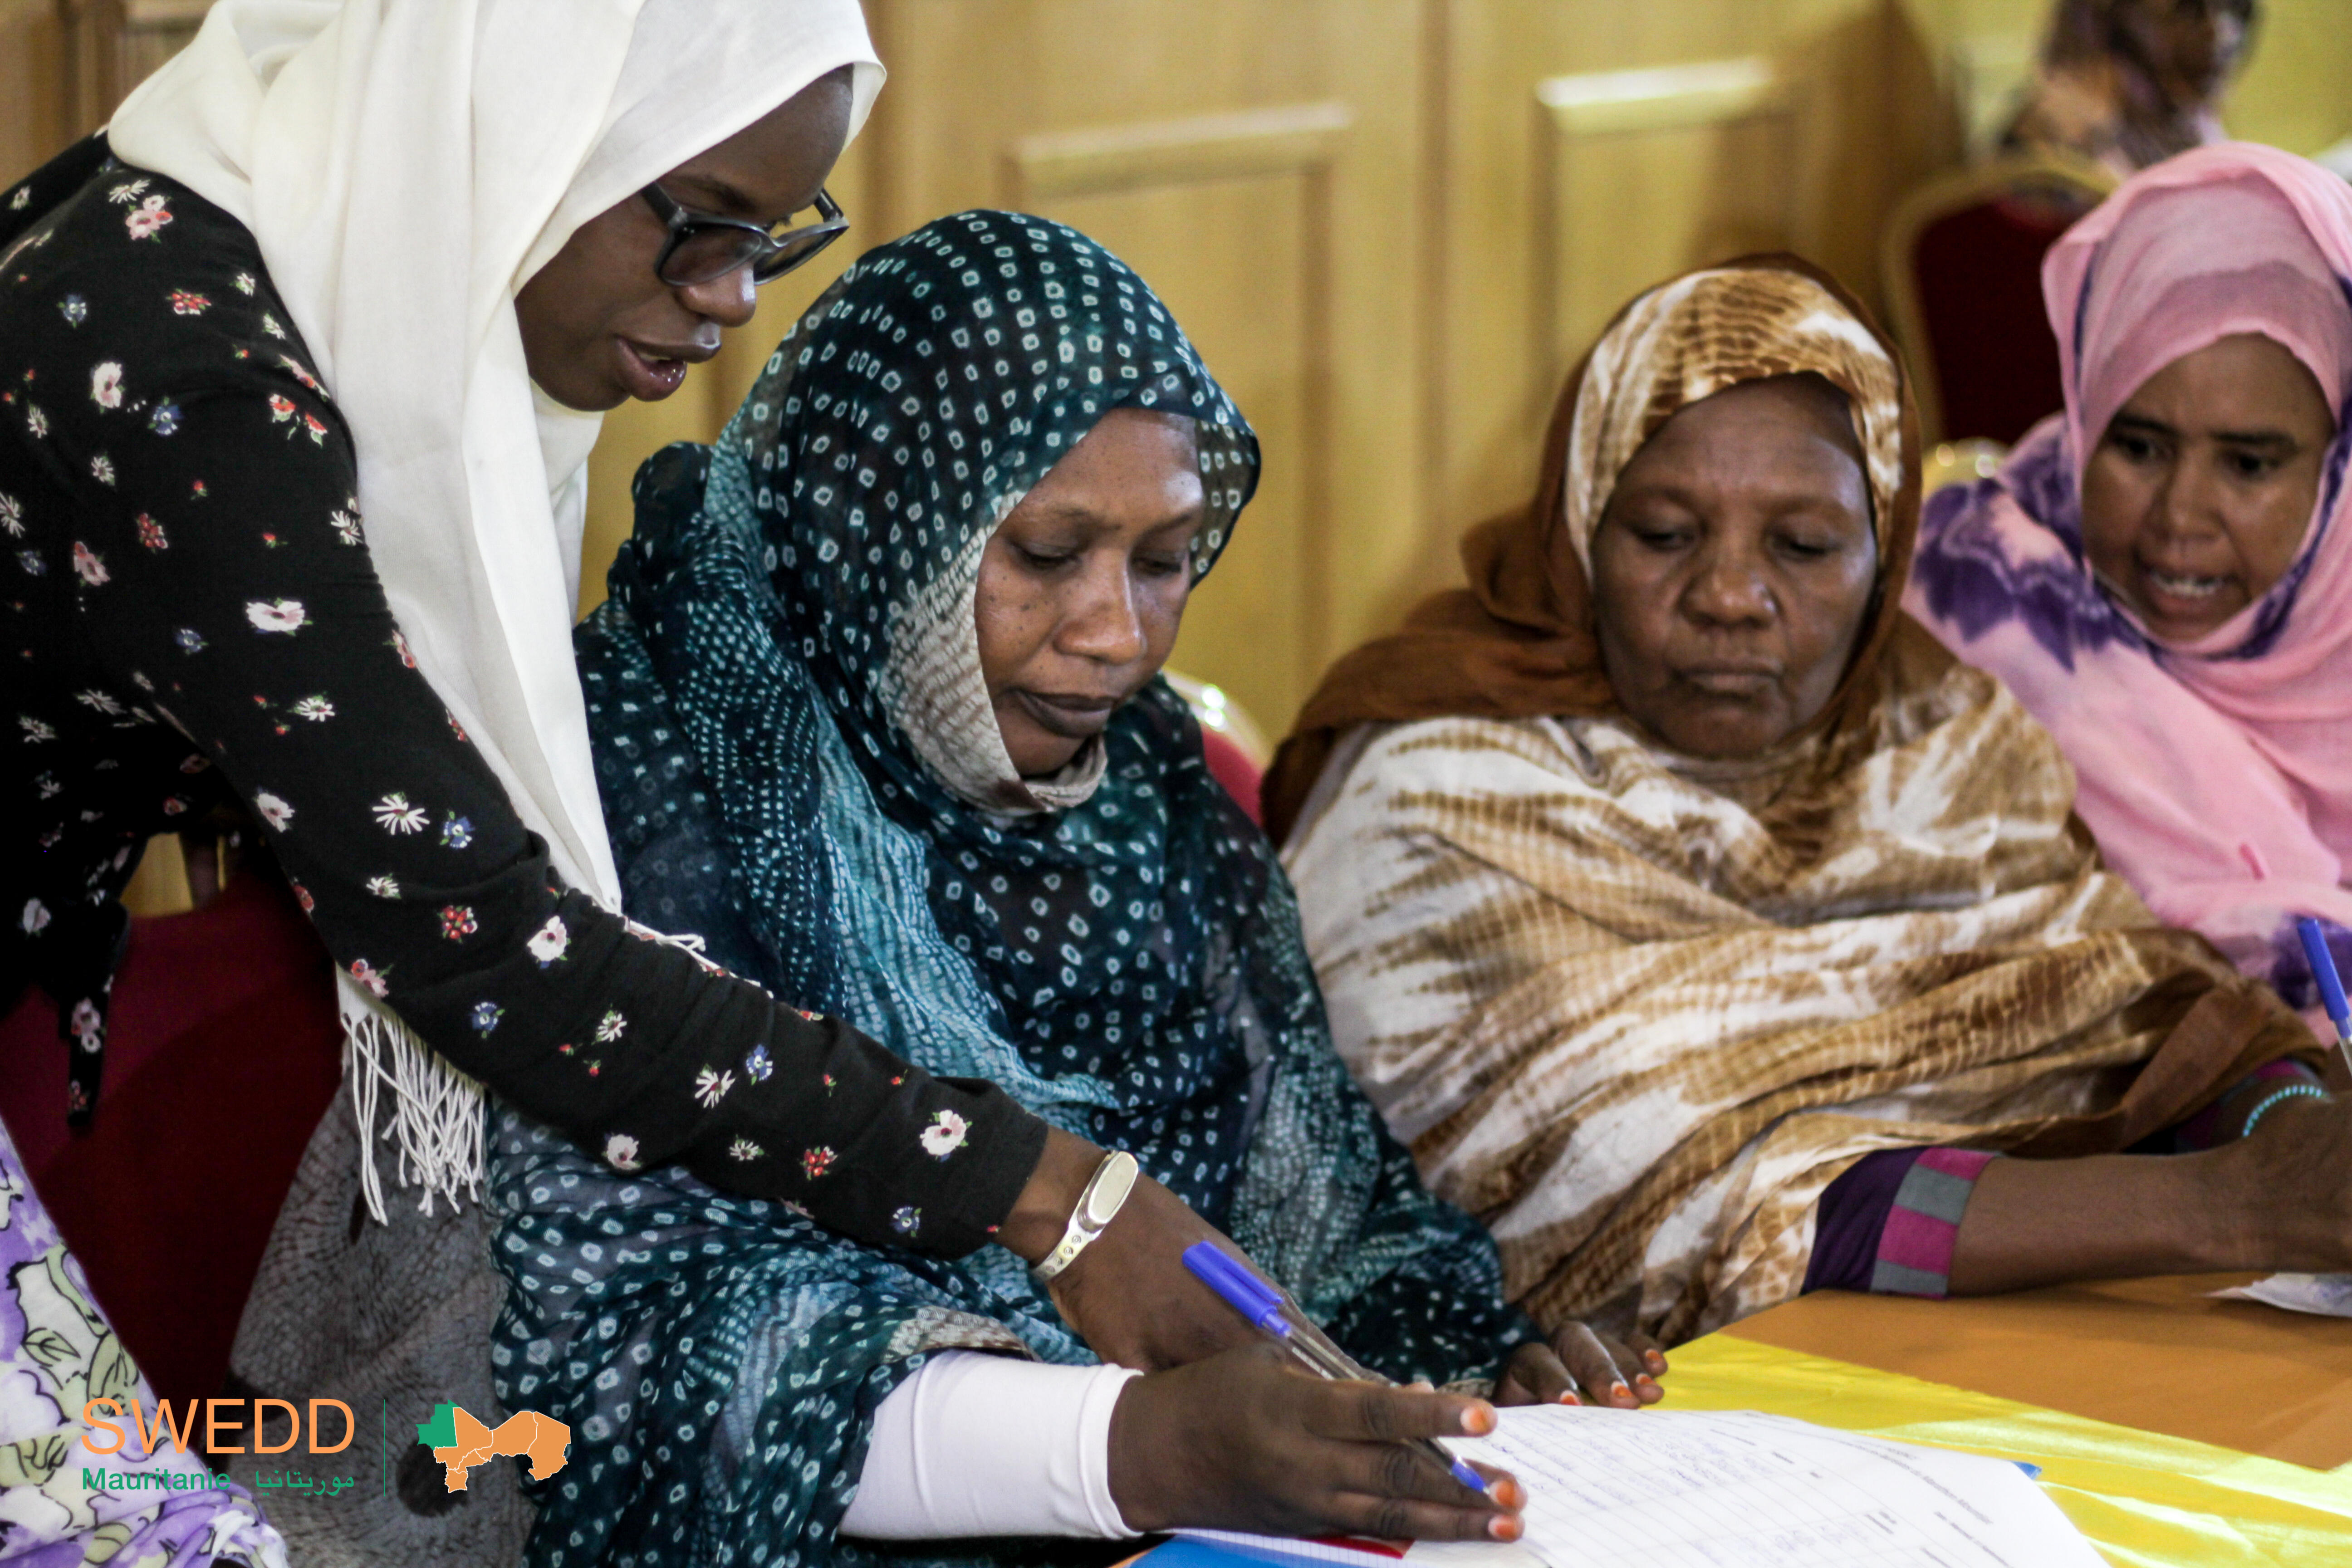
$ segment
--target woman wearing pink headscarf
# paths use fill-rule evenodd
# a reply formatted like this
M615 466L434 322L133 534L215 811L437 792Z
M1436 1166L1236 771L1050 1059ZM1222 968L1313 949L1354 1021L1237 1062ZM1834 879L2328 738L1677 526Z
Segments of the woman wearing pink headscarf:
M2066 407L2024 437L1998 476L1928 500L1905 605L1961 658L2000 677L2054 736L2079 776L2078 809L2108 858L2166 922L2195 929L2302 1008L2315 1001L2293 917L2319 916L2342 967L2352 956L2352 504L2347 498L2345 408L2352 371L2352 188L2309 162L2267 147L2228 142L2187 153L2134 177L2055 245L2043 264L2044 296L2061 350Z

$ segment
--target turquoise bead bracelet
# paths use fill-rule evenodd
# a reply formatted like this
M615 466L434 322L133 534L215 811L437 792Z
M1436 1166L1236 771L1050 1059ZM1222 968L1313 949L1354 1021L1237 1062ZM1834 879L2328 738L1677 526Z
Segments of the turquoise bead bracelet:
M2325 1100L2330 1098L2327 1091L2316 1083L2298 1082L2277 1089L2263 1098L2247 1115L2242 1126L2241 1138L2250 1136L2260 1120L2275 1106L2292 1098L2309 1097Z

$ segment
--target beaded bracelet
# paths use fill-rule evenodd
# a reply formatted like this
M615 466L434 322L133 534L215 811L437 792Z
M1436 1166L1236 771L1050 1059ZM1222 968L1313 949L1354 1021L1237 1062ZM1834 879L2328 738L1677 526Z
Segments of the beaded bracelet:
M2243 1138L2251 1136L2261 1119L2276 1105L2289 1099L2305 1097L2326 1100L2331 1098L2325 1089L2315 1083L2297 1082L2275 1089L2263 1099L2247 1115L2242 1124L2240 1136Z

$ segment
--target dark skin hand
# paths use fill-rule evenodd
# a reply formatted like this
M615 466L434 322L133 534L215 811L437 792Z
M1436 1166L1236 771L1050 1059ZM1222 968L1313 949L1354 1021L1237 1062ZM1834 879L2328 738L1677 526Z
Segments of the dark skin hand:
M1746 757L1768 751L1813 720L1832 695L1851 659L1875 583L1878 558L1862 456L1843 395L1814 375L1747 381L1679 410L1649 438L1622 471L1590 543L1596 632L1612 689L1630 717L1672 751L1700 758Z
M1184 1367L1132 1380L1122 1390L1109 1430L1109 1489L1129 1528L1148 1532L1181 1527L1231 1529L1285 1535L1349 1533L1392 1539L1513 1541L1523 1532L1524 1489L1504 1472L1478 1466L1490 1489L1481 1497L1397 1438L1482 1436L1495 1429L1495 1412L1488 1401L1426 1390L1318 1379L1302 1372L1276 1345L1256 1342Z
M2313 519L2322 466L2336 429L2321 389L2304 363L2268 336L2235 333L2171 363L2144 383L2112 417L2084 470L2083 505L2084 552L2102 584L2160 640L2192 643L2260 599L2292 566Z
M667 231L646 202L634 193L582 226L519 292L515 302L529 369L539 387L565 406L584 411L608 410L631 398L656 402L676 392L688 367L716 355L723 331L747 324L756 306L749 267L686 288L665 285L654 271ZM672 169L657 182L671 198L694 214L753 221L772 227L810 207L845 145L852 103L851 70L845 66L813 84L747 128Z
M1660 1402L1665 1394L1657 1379L1667 1372L1667 1361L1656 1341L1637 1331L1622 1342L1601 1336L1581 1322L1569 1322L1546 1343L1523 1343L1510 1356L1496 1382L1493 1403L1502 1406L1553 1403L1597 1405L1630 1411Z
M1255 1335L1233 1310L1181 1266L1181 1252L1195 1241L1210 1240L1240 1257L1241 1249L1149 1175L1140 1175L1113 1222L1047 1287L1055 1308L1103 1362L1150 1372L1182 1365L1257 1340ZM998 1242L1033 1266L1053 1251L1105 1151L1059 1130L1050 1132L1045 1156L1000 1230Z
M2083 1279L2252 1269L2334 1274L2352 1265L2352 1102L2297 1098L2264 1112L2252 1134L2200 1152L2156 1158L2108 1155L2057 1160L2004 1159L1990 1163L1976 1184L1956 1237L1949 1281L1953 1296L2001 1292ZM2261 1100L2258 1091L2239 1097L2243 1103Z
M1185 1365L1234 1348L1263 1342L1234 1311L1181 1264L1181 1252L1194 1241L1209 1240L1239 1259L1248 1255L1150 1176L1140 1176L1117 1217L1047 1288L1056 1308L1105 1362L1151 1372ZM1546 1342L1517 1346L1496 1381L1496 1405L1589 1402L1629 1409L1659 1402L1666 1363L1654 1341L1635 1333L1629 1343L1601 1338L1581 1323L1570 1323ZM1058 1244L1070 1214L1105 1152L1085 1140L1053 1131L1037 1173L1000 1230L999 1242L1034 1266ZM1137 1299L1156 1303L1150 1314L1131 1314L1120 1309Z

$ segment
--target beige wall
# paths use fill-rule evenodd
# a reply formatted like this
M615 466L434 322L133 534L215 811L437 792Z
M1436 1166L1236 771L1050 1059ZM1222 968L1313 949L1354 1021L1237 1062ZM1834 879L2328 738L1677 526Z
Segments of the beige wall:
M856 226L824 260L767 291L759 320L667 403L617 411L594 456L583 602L601 598L603 570L629 523L629 475L660 444L712 436L792 320L859 249L964 205L1013 205L1064 219L1101 237L1161 290L1263 436L1265 485L1225 563L1195 599L1176 662L1224 686L1278 733L1326 661L1455 575L1452 549L1464 525L1528 493L1543 423L1563 374L1617 303L1665 271L1747 248L1793 247L1875 298L1874 236L1891 202L1990 125L2028 64L2047 0L866 0L892 82L832 184ZM15 177L91 119L89 61L144 59L200 0L0 0L0 180ZM2352 131L2352 0L2266 0L2267 20L2226 116L2235 133L2311 153ZM78 97L67 15L124 17L157 34L112 57L83 45Z

